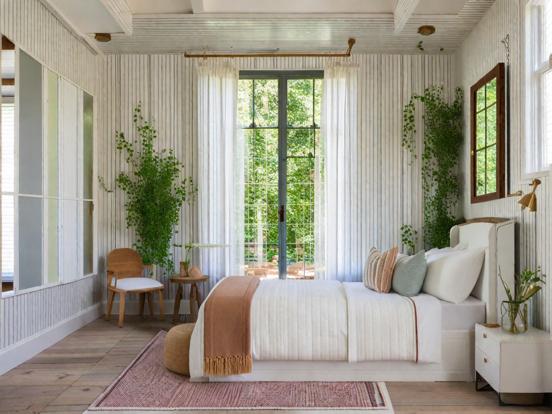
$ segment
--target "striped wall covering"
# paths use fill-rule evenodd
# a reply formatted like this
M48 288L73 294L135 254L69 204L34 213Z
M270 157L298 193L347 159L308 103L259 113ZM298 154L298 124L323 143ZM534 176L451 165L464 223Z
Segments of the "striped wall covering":
M511 0L497 0L463 43L456 55L457 81L466 91L499 62L506 62L506 52L500 41L509 33L511 45L511 158L510 165L512 193L518 190L528 191L530 178L524 177L522 164L524 155L523 102L524 79L523 66L523 14L525 1ZM550 275L552 270L552 222L551 218L552 200L551 178L548 173L541 177L542 183L538 190L538 209L536 213L521 212L517 202L520 197L512 197L490 202L471 204L469 182L469 129L466 129L466 143L464 151L464 211L467 218L486 216L493 216L514 218L518 222L517 231L517 268L542 266L543 273ZM533 307L533 320L536 325L550 331L552 318L551 309L552 286L550 280L544 290L537 298ZM469 125L469 102L465 100L465 125Z
M419 228L422 222L420 168L419 161L412 162L401 148L402 108L412 94L422 92L427 85L444 84L450 94L453 83L453 57L444 55L356 55L351 59L360 66L359 93L359 123L362 144L359 156L360 175L358 197L363 219L361 227L362 243L357 246L359 257L365 257L372 246L388 247L400 241L399 228L404 223L410 223ZM159 147L172 147L186 166L186 173L196 176L196 115L193 104L196 98L194 62L179 55L112 55L101 58L99 66L100 124L98 153L103 154L98 161L98 171L111 184L121 167L121 159L114 149L114 131L120 129L126 133L132 133L132 109L138 102L142 102L144 113L153 119L159 131ZM119 192L107 193L100 191L98 195L99 229L99 253L102 257L112 248L132 245L133 236L125 227L124 195ZM241 69L322 69L331 61L320 58L250 58L235 61ZM183 208L180 228L175 238L177 242L195 241L196 225L194 205ZM177 249L174 253L175 262L180 261L180 253ZM172 287L167 298L173 298L174 291Z
M96 74L96 56L37 0L0 0L0 32L42 63L78 85L95 96ZM86 310L100 300L98 277L89 277L68 284L55 286L0 300L0 350L41 332Z

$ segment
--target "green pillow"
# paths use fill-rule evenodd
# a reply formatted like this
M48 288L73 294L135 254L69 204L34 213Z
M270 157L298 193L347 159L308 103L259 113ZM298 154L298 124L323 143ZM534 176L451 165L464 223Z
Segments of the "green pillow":
M401 255L397 258L393 274L392 287L394 291L404 296L414 296L419 294L423 286L427 268L425 253L423 250L412 256Z

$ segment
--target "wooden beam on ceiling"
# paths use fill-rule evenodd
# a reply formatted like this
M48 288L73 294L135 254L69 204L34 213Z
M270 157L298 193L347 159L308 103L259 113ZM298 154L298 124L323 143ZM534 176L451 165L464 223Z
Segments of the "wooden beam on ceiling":
M121 27L123 31L126 35L131 36L133 32L133 19L131 10L126 0L101 0L101 2L107 10Z
M201 13L202 13L205 11L204 2L203 0L191 0L192 10L194 14Z
M400 34L408 21L412 16L420 0L398 0L395 7L394 12L394 34Z

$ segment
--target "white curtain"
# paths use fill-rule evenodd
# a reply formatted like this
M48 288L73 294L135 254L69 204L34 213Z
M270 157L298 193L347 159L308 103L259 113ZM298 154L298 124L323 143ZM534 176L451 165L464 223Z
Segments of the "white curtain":
M357 198L359 173L357 159L360 148L357 125L358 67L351 65L335 65L325 70L324 74L320 150L317 155L315 189L316 198L315 205L315 259L318 278L346 281L360 281L363 266L360 245L359 219L360 209Z
M203 273L209 275L211 286L225 276L243 274L243 237L244 163L243 159L244 149L244 140L237 126L237 98L239 70L229 63L208 62L197 65L198 87L198 242L204 244L222 244L228 246L221 248L200 248L199 253L199 264Z

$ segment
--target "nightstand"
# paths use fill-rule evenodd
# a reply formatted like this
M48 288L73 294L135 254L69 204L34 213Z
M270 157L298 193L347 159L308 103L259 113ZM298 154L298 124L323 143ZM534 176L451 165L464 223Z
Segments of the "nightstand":
M498 402L502 405L501 393L552 393L552 341L550 333L530 327L526 333L515 335L503 331L500 327L492 328L477 324L475 329L476 341L475 358L476 380L476 390L482 390L480 384L481 378L498 393Z

